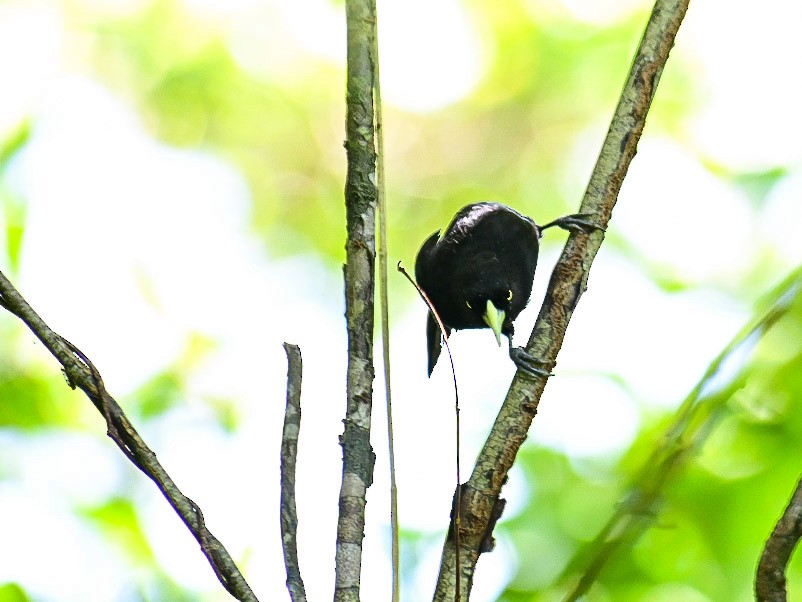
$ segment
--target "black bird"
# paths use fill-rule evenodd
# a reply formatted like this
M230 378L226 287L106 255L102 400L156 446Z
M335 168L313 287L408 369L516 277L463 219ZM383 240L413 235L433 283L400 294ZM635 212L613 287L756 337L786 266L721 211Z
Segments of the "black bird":
M500 203L480 202L465 206L457 213L442 235L437 231L426 240L417 255L415 266L416 279L437 311L445 327L447 336L455 329L491 328L500 346L502 333L508 338L511 358L519 368L538 375L547 375L541 364L523 349L512 347L513 322L529 301L538 257L539 239L543 230L555 226L572 231L588 232L598 227L587 221L588 215L580 214L566 216L540 227L531 219ZM430 311L427 319L428 371L430 376L441 352L441 332L434 317Z

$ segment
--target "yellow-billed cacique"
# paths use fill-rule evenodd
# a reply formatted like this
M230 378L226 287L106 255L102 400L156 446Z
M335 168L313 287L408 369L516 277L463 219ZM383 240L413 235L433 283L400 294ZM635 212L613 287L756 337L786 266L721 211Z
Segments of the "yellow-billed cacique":
M437 231L427 238L417 255L415 266L416 279L439 314L448 336L452 330L482 328L491 328L500 346L502 334L508 338L510 357L519 368L537 375L548 374L541 364L523 349L512 347L513 322L529 302L538 256L539 240L543 230L555 226L571 231L589 232L596 227L582 213L566 216L540 227L531 219L500 203L480 202L465 206L457 213L443 233ZM441 333L436 321L430 311L427 321L428 373L431 374L441 352Z

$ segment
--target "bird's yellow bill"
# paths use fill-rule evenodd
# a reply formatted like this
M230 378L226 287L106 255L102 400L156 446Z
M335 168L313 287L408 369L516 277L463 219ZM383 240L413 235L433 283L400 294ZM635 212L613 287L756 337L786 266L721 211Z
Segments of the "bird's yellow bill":
M499 346L501 345L502 326L504 322L506 314L505 310L499 310L489 299L487 302L486 310L483 316L483 320L492 330Z

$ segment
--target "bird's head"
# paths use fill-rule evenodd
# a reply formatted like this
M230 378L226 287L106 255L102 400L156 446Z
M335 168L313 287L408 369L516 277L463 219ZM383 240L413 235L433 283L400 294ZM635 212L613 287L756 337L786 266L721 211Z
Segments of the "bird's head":
M515 311L512 306L516 295L510 286L501 286L487 291L470 294L466 300L466 307L473 313L477 323L484 323L492 330L500 347L501 344L501 335L509 336L512 331L511 327L512 321L520 310Z

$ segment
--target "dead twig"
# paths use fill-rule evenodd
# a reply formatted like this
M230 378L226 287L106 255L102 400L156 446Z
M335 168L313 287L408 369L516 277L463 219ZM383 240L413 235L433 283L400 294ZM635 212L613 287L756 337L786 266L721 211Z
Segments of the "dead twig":
M300 402L302 378L302 359L300 349L297 345L284 343L288 364L286 406L282 434L281 459L280 525L287 579L287 587L293 602L305 602L307 598L299 566L297 551L297 533L298 521L296 509L295 484L297 450L301 418L301 407Z

